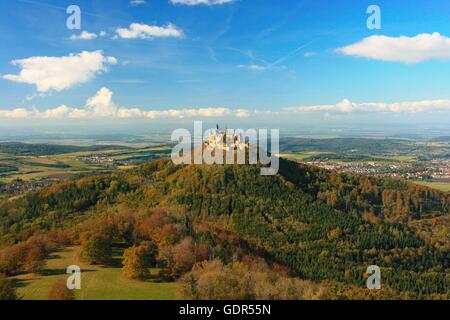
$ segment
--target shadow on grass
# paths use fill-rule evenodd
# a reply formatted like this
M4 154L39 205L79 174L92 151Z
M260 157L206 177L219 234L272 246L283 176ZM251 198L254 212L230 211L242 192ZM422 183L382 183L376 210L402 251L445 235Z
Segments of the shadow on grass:
M61 275L66 274L66 270L60 269L46 269L39 272L39 275L44 276L48 276Z
M62 275L66 275L70 276L71 275L67 273L66 270L62 269L45 269L38 273L38 275L43 276L51 276ZM90 272L94 272L99 270L87 269L81 269L81 273Z
M46 257L47 260L50 260L61 259L62 257L59 253L69 252L70 251L66 248L58 248Z
M34 281L39 279L39 277L60 276L65 275L69 278L70 274L67 274L65 270L61 269L46 269L34 275L38 278L36 279L35 277L27 279L12 279L12 283L15 288L22 288L27 286L33 282ZM88 272L95 272L99 270L87 269L82 269L81 272L82 274Z
M112 248L112 258L109 264L107 265L110 267L117 268L121 268L123 267L123 263L122 265L124 251L130 246L126 244L114 244L114 246Z
M50 260L61 259L61 256L58 254L52 254L50 255L45 259Z
M166 277L158 275L152 275L146 279L146 282L157 283L162 283L173 282L173 280L169 279Z
M107 267L117 268L121 268L123 267L122 260L123 262L122 258L114 258L109 262L111 263L108 263Z
M12 279L12 284L14 288L22 288L28 286L30 284L31 280L24 280L14 279L13 281Z

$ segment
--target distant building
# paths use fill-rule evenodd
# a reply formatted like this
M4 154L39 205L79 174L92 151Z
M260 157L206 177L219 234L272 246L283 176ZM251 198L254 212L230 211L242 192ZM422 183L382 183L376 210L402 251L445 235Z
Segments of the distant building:
M207 150L212 150L221 149L226 152L229 151L240 150L242 151L248 148L248 144L243 141L241 134L236 134L234 130L230 131L226 129L225 131L220 131L218 124L216 130L212 130L207 140L204 144Z

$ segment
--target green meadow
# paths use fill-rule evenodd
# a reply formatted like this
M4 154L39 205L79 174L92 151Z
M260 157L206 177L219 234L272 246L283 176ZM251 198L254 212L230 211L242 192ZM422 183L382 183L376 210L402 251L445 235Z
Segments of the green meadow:
M27 274L18 276L14 278L15 283L19 296L24 300L46 300L53 284L58 280L62 278L67 280L66 268L71 265L78 265L81 269L81 290L76 290L76 300L171 300L176 298L177 283L160 281L158 277L158 269L151 269L152 277L146 281L140 281L128 279L122 276L121 262L123 249L118 248L114 248L114 253L112 266L96 266L83 263L78 258L80 247L68 247L52 255L47 261L46 269L40 274Z

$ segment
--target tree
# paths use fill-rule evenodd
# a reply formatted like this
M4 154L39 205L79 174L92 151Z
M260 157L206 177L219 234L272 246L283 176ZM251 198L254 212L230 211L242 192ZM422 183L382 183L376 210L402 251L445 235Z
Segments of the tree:
M111 242L109 238L103 235L92 235L88 240L83 243L81 253L81 257L86 260L93 264L106 264L110 262L112 258Z
M18 298L15 290L10 280L8 279L4 276L0 276L0 300L18 300Z
M25 257L24 264L24 270L31 273L38 273L42 271L45 267L46 264L45 259L45 252L35 245L32 245L28 250Z
M53 285L50 291L48 296L48 300L73 300L75 299L73 291L67 288L66 280L62 279L58 279Z
M177 245L173 249L173 255L174 267L173 274L182 274L191 270L196 261L195 246L191 237L187 237Z
M124 258L123 265L124 265L123 272L124 276L133 279L144 279L149 276L149 272L148 268L155 265L156 257L156 246L151 242L146 241L142 243L138 246L134 246L125 250L124 254Z
M19 270L20 260L16 254L15 253L15 247L10 247L12 248L7 248L1 251L0 252L0 273L2 273L8 275L12 275L16 273L18 273Z

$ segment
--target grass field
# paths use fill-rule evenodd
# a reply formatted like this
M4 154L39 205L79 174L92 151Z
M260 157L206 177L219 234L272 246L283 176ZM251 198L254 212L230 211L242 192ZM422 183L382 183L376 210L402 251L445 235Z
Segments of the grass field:
M392 156L381 156L376 155L372 156L369 156L376 159L385 159L387 163L388 162L393 162L391 161L398 162L412 162L417 160L417 157L415 156L400 155Z
M46 300L49 292L53 284L60 278L67 279L68 275L64 272L69 265L78 265L81 269L81 285L82 289L76 291L76 300L170 300L176 298L177 283L170 282L159 282L157 277L158 269L151 269L152 276L150 280L146 281L138 281L128 279L122 276L121 262L123 250L118 248L114 248L114 267L107 267L95 266L86 264L79 260L78 256L80 247L70 247L52 255L47 261L47 266L42 275L30 274L22 275L15 277L18 294L25 300Z
M418 181L414 181L414 183L415 183L429 187L435 189L440 190L446 192L450 192L450 182L430 182Z
M282 153L281 152L280 157L291 160L298 161L306 159L317 155L324 154L324 152L320 152L308 151L309 152L291 153Z

